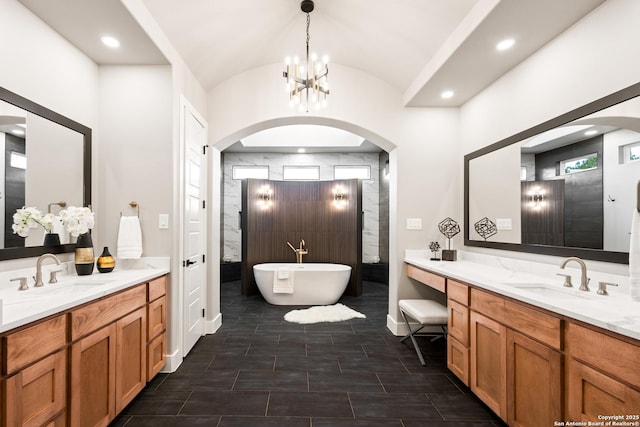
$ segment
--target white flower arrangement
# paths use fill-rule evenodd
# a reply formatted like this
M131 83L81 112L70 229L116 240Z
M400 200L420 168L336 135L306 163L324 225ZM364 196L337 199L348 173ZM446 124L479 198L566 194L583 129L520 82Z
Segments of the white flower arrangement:
M66 209L60 211L59 215L68 232L74 237L78 237L79 235L84 234L94 227L94 213L87 207L77 207L71 206Z
M53 227L53 223L55 219L54 215L49 213L44 215L35 207L24 207L17 210L13 217L14 224L12 226L13 233L25 238L28 236L30 229L34 229L40 226L44 228L45 232L50 233Z

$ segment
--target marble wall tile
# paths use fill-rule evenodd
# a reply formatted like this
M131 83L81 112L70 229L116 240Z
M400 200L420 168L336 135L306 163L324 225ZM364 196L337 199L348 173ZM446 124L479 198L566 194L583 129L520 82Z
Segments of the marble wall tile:
M240 181L232 179L232 169L234 165L265 165L269 167L269 180L283 180L283 166L288 165L312 165L320 167L320 180L334 180L334 165L368 165L371 169L371 179L363 181L362 187L363 195L364 227L363 232L363 262L372 262L373 258L377 256L383 257L380 253L380 223L379 219L380 203L380 157L378 153L332 153L304 154L264 153L223 153L223 200L222 237L223 259L228 259L232 261L241 261L241 233L239 229L238 213L241 209L241 185Z

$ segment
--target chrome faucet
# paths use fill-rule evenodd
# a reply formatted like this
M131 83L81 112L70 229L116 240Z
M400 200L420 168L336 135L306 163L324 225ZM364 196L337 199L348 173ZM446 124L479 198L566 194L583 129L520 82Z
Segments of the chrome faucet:
M303 255L309 254L308 253L308 251L304 248L306 243L303 239L301 239L299 244L299 248L296 249L291 243L287 241L287 245L295 252L296 256L296 262L301 264Z
M579 290L584 291L589 291L588 284L590 280L587 276L587 268L585 262L581 259L577 257L567 257L562 263L560 267L562 269L564 269L566 265L569 261L573 261L577 262L580 266L581 270L581 277Z
M61 265L59 260L54 254L48 253L40 256L37 261L36 266L35 287L40 287L44 285L42 278L42 264L44 260L50 258L55 261L57 265Z

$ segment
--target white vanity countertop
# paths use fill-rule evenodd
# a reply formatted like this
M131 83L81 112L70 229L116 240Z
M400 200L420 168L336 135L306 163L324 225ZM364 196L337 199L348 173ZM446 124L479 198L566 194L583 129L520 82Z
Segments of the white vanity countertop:
M487 257L487 262L481 258L469 260L460 260L453 262L429 260L429 253L424 251L406 251L405 262L428 271L473 285L589 324L640 340L640 302L631 301L628 290L628 277L594 272L588 270L588 276L592 278L589 284L590 292L579 291L580 271L576 262L570 262L563 271L558 266L522 261L496 263ZM609 296L595 294L600 280L618 283L620 287L608 287ZM566 288L562 286L564 279L555 273L571 274L574 288ZM514 268L515 265L528 267L523 269Z
M58 283L51 284L47 283L52 265L47 265L43 273L44 287L33 287L32 271L28 278L29 290L19 291L17 282L11 282L10 287L4 283L10 281L5 277L0 277L1 286L0 293L2 321L0 325L0 333L19 327L80 305L131 287L169 273L168 263L161 263L154 265L144 263L131 268L123 269L116 268L113 272L101 274L96 271L91 275L81 276L61 273L58 277ZM14 273L11 278L20 277ZM2 276L9 276L3 272Z

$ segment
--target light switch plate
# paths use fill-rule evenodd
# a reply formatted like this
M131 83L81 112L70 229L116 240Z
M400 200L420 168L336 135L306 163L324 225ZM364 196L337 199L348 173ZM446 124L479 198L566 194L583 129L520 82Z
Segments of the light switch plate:
M512 228L512 220L510 219L496 219L496 226L498 230L511 230Z
M421 230L422 228L422 219L420 218L407 218L406 222L407 224L407 229L412 230Z
M167 214L159 214L159 229L168 229L169 227L169 215Z

